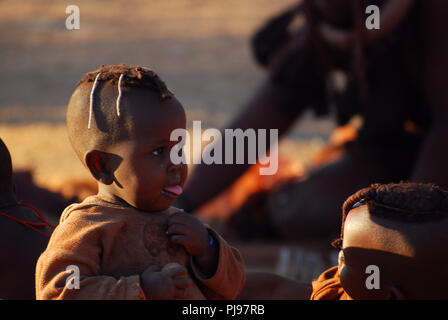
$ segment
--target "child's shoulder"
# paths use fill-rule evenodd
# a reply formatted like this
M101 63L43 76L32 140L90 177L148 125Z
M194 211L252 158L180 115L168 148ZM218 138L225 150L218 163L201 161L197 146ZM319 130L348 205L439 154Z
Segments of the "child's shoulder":
M124 211L131 210L121 206L115 205L111 203L105 201L96 195L88 197L80 203L74 203L68 206L63 212L60 219L60 223L67 221L83 221L92 223L93 222L102 222L111 221L116 222L122 218Z
M68 206L62 213L59 224L54 231L50 243L65 241L70 241L74 238L95 242L104 235L109 234L116 234L119 229L128 222L125 219L127 208L110 206L106 203L96 196L90 196L80 203L74 203Z
M139 211L137 209L109 202L95 195L87 198L82 202L69 205L63 212L60 219L60 224L63 223L87 224L91 225L96 223L99 224L107 224L111 223L117 225L121 223L129 223L132 221L147 220L147 222L160 223L164 223L177 213L184 211L175 207L171 207L163 211L150 214Z

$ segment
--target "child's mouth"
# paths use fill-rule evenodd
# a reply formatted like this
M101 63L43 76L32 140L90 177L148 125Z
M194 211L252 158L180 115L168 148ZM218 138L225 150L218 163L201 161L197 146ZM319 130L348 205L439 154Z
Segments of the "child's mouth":
M173 185L175 186L164 187L161 192L169 196L174 198L178 196L182 193L183 190L181 186L179 185Z

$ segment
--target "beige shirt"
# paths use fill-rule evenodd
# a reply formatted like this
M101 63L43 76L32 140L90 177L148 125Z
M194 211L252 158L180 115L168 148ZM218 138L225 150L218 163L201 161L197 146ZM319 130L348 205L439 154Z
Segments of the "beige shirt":
M185 250L183 246L172 244L165 233L170 216L179 210L174 208L162 212L150 213L139 211L133 208L105 201L96 196L91 196L79 204L72 204L64 210L59 224L53 233L47 247L38 260L36 270L36 299L141 299L139 275L152 264L161 267L170 262L175 262L187 267L194 284L186 290L185 299L234 299L242 289L245 279L243 260L238 250L229 246L213 229L208 229L219 245L219 259L216 273L211 278L205 278L195 266L192 258ZM66 287L66 280L72 275L65 269L71 266L79 267L80 274L80 289Z

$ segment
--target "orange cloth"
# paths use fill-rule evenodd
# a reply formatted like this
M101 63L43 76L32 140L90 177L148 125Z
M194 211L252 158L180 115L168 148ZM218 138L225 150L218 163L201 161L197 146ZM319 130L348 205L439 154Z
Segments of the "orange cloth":
M311 295L310 300L353 300L344 290L341 284L337 265L327 270L320 275L317 280L312 282L313 291Z
M167 263L174 262L186 266L195 285L186 290L185 299L233 299L240 293L245 281L245 273L242 258L238 250L229 246L214 230L207 228L219 245L219 260L216 273L207 280L195 266L193 261L182 246L171 244L165 233L169 217L178 209L162 213L147 213L118 204L104 201L97 196L91 196L80 204L72 204L64 210L59 224L52 235L47 248L38 259L36 270L36 299L142 299L139 276L148 266L155 265L161 268ZM80 289L71 289L65 285L67 278L72 274L65 270L70 265L78 266L80 273Z

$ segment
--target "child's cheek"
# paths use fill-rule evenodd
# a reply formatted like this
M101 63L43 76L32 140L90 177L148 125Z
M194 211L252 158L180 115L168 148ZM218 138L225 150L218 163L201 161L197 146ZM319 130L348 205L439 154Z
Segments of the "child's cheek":
M185 164L182 165L181 176L182 176L181 180L182 182L181 181L182 187L185 183L188 175L188 166Z
M341 284L345 291L350 291L350 289L352 285L355 280L352 273L350 268L344 263L343 264L338 266L338 268L340 279Z
M344 266L340 271L340 277L341 285L345 292L346 293L351 297L356 296L356 289L356 285L354 285L354 281L353 276L350 276L350 272L346 266Z

